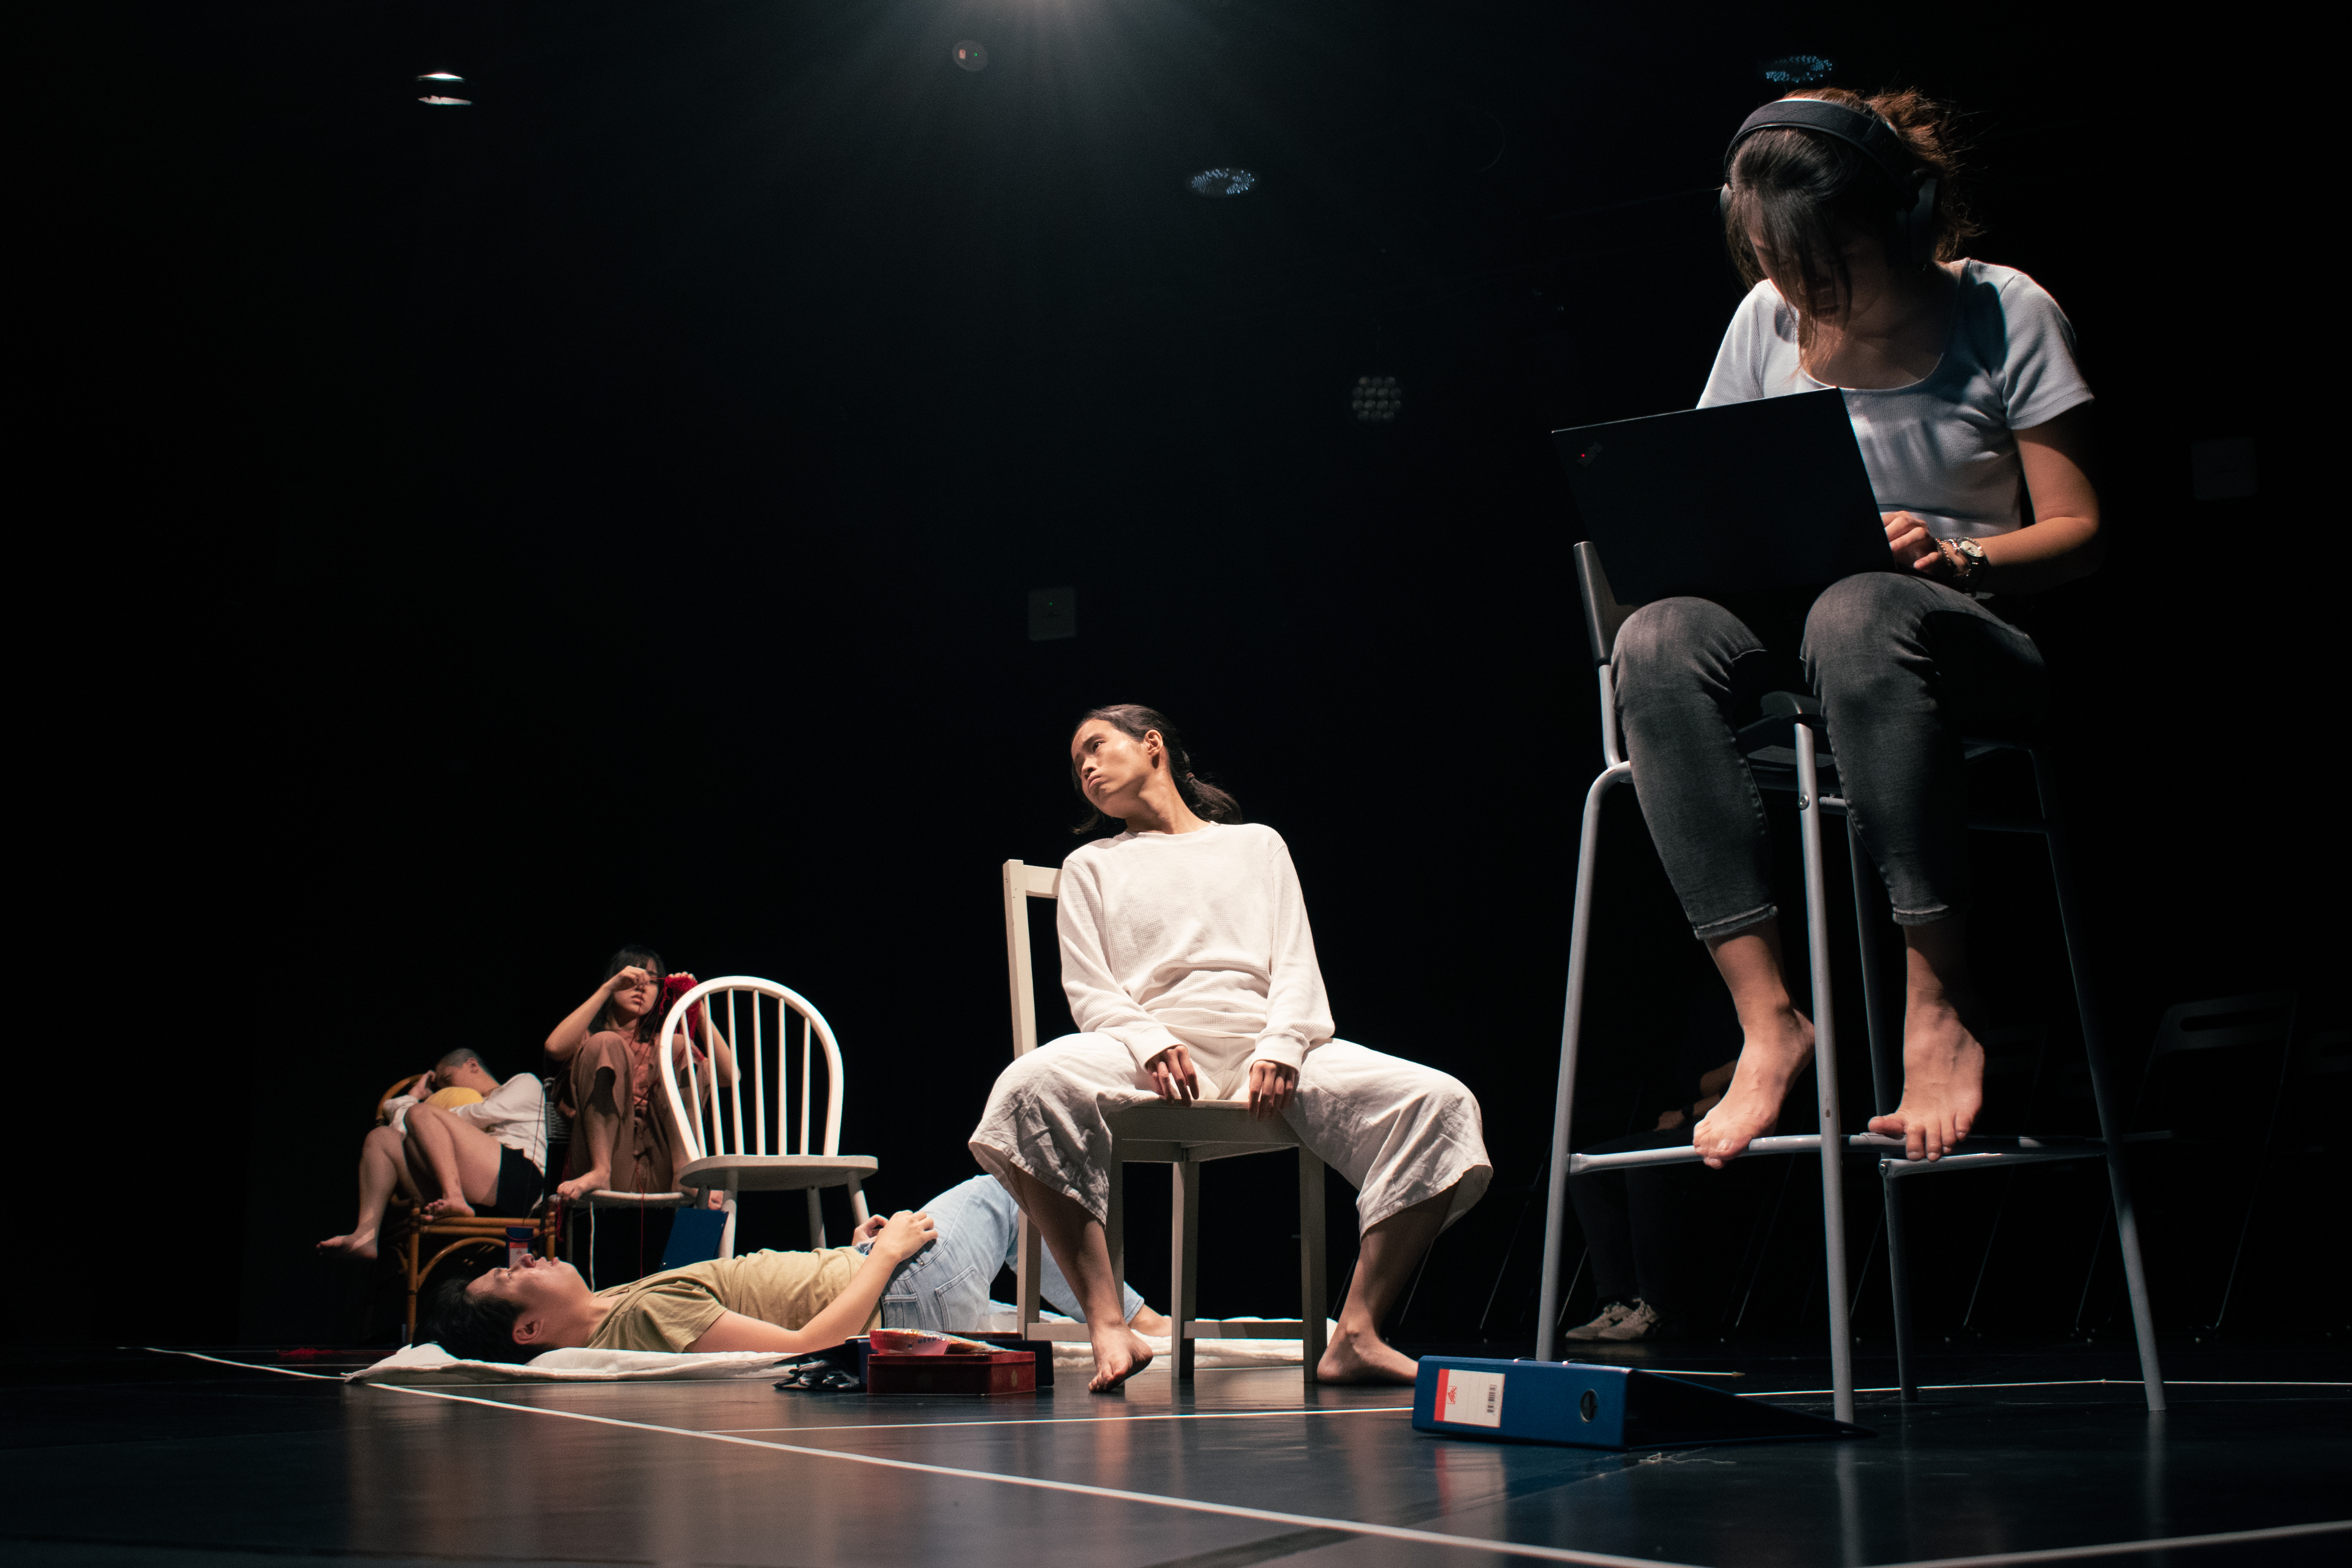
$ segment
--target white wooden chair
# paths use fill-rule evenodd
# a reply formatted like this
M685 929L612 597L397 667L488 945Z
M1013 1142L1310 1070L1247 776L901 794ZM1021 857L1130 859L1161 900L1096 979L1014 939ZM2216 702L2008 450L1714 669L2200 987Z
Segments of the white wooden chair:
M878 1169L874 1157L838 1153L845 1074L835 1037L822 1015L800 994L772 981L737 974L698 984L675 1003L665 1018L656 1052L667 1103L678 1132L678 1184L723 1192L726 1216L719 1256L732 1258L739 1193L763 1190L804 1190L813 1248L826 1246L819 1192L827 1187L846 1187L855 1220L862 1223L869 1215L860 1183ZM710 1033L731 1047L738 1071L732 1087L709 1095L693 1056L671 1049L698 1003L707 1005ZM821 1133L813 1121L814 1082L820 1060L826 1080ZM795 1016L800 1025L796 1128L790 1034ZM674 1055L687 1055L683 1085ZM745 1100L747 1083L751 1105L747 1127Z
M1196 1338L1300 1338L1305 1382L1312 1385L1326 1343L1328 1293L1324 1215L1324 1166L1281 1118L1253 1121L1245 1100L1150 1103L1116 1111L1108 1118L1113 1141L1106 1229L1114 1276L1125 1279L1123 1163L1160 1162L1171 1165L1171 1373L1181 1381L1192 1377ZM1298 1320L1200 1320L1196 1316L1200 1224L1200 1165L1207 1161L1295 1148L1299 1160L1302 1318ZM1014 860L1003 864L1003 895L1016 1060L1038 1047L1027 900L1056 898L1060 871ZM1076 1341L1087 1337L1084 1324L1040 1322L1041 1239L1024 1215L1021 1221L1016 1269L1016 1323L1024 1338Z

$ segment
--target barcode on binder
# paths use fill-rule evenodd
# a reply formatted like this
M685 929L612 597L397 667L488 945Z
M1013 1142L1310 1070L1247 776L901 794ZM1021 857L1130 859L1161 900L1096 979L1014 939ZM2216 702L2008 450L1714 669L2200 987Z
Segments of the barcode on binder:
M1499 1427L1505 1374L1442 1369L1438 1382L1436 1419L1444 1423Z

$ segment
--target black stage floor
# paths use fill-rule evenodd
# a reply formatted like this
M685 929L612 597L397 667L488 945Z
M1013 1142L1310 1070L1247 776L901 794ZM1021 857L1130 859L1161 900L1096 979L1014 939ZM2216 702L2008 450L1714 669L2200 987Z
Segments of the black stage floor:
M357 1358L254 1351L62 1352L5 1360L5 1561L89 1568L177 1563L282 1568L289 1558L349 1557L386 1563L1017 1564L1035 1568L1240 1568L1251 1564L1674 1563L1716 1565L2055 1562L2300 1564L2352 1561L2352 1356L2337 1347L2170 1348L2173 1409L2147 1415L2127 1352L2101 1348L1937 1355L1922 1404L1866 1394L1859 1415L1875 1438L1630 1454L1433 1439L1411 1430L1406 1390L1302 1389L1296 1371L1203 1371L1187 1394L1155 1372L1108 1399L1076 1386L999 1400L776 1393L768 1382L391 1389L334 1381ZM1718 1384L1827 1413L1817 1346L1788 1351L1621 1350L1625 1363L1743 1374ZM1864 1384L1889 1382L1892 1365L1864 1357Z

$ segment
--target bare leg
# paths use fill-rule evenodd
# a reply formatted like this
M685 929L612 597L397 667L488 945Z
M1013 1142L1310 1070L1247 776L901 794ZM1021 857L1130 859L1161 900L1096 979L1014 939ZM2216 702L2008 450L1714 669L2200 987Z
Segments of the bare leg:
M1904 926L1906 952L1906 1013L1905 1029L1905 1083L1903 1098L1894 1113L1869 1121L1872 1132L1906 1138L1906 1158L1937 1160L1967 1134L1981 1107L1985 1057L1981 1047L1963 1021L1963 1011L1973 1011L1974 995L1967 970L1964 916L1953 916L1927 924Z
M363 1142L358 1177L359 1197L358 1216L351 1232L319 1243L319 1251L372 1259L378 1256L377 1239L386 1208L395 1186L406 1184L402 1134L386 1126L373 1130Z
M1452 1199L1452 1189L1394 1214L1361 1234L1359 1257L1332 1339L1318 1367L1318 1379L1333 1383L1414 1383L1418 1363L1388 1346L1379 1331L1442 1227Z
M588 1152L589 1163L580 1175L559 1184L556 1195L563 1201L578 1201L591 1192L611 1189L613 1153L618 1135L620 1111L615 1098L616 1074L608 1066L596 1071L592 1092L581 1102L574 1130Z
M1693 1129L1693 1143L1709 1167L1719 1168L1775 1126L1790 1083L1811 1059L1815 1034L1811 1021L1794 1008L1786 983L1777 922L1766 922L1709 943L1710 953L1731 992L1745 1038L1732 1079L1721 1101Z
M1016 1169L1013 1173L1020 1203L1053 1254L1084 1310L1096 1362L1096 1373L1088 1386L1095 1392L1107 1392L1146 1367L1153 1358L1151 1350L1126 1321L1122 1286L1112 1268L1104 1226L1077 1202Z
M500 1145L480 1130L436 1107L419 1104L409 1109L406 1119L412 1164L420 1163L431 1172L432 1184L425 1190L439 1194L425 1204L422 1212L426 1218L473 1215L473 1202L488 1206L494 1201L500 1161Z

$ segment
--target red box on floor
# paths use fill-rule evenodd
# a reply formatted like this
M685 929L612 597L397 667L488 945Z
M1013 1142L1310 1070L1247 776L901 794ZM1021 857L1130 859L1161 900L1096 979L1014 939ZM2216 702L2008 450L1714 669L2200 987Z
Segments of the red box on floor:
M874 1353L866 1358L866 1391L870 1394L994 1394L1033 1393L1036 1387L1036 1355L1032 1351L1001 1352L989 1355L917 1355Z

